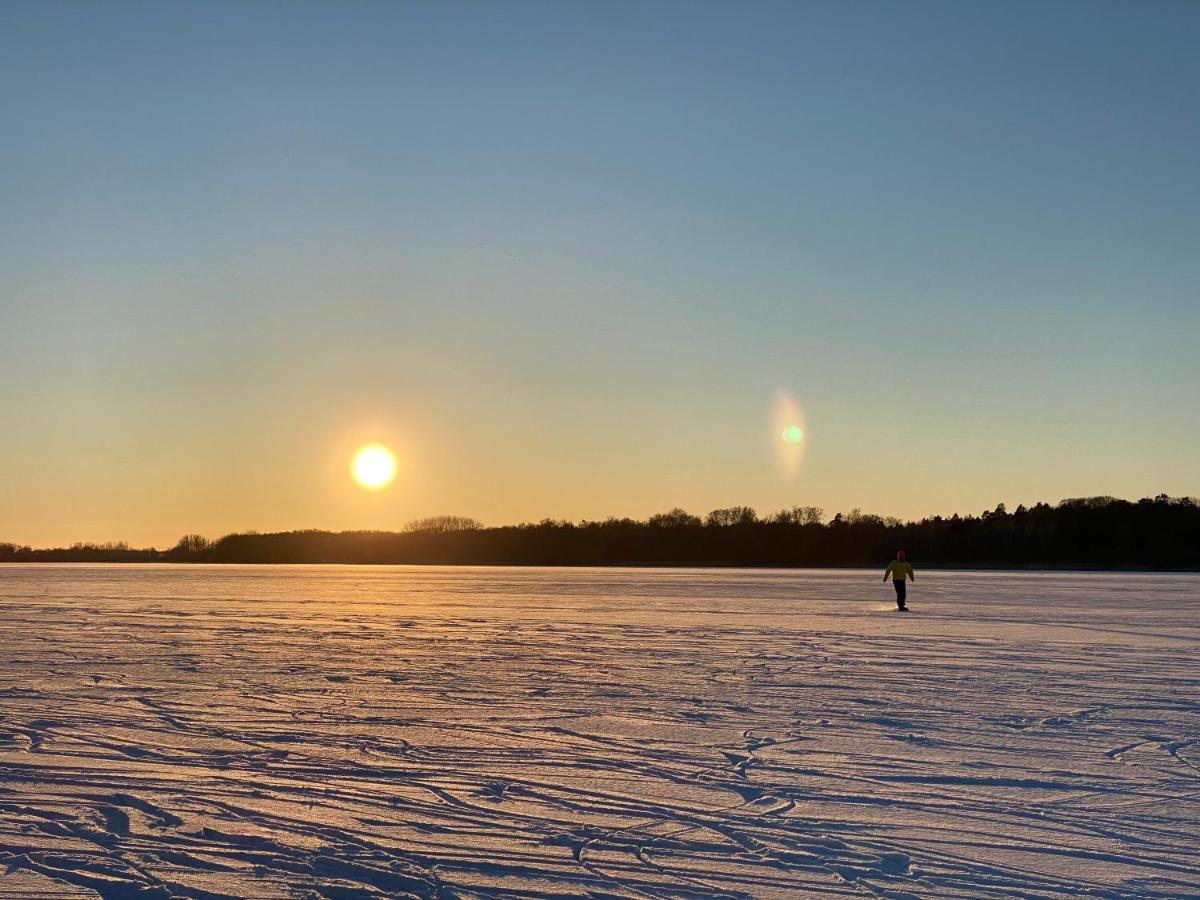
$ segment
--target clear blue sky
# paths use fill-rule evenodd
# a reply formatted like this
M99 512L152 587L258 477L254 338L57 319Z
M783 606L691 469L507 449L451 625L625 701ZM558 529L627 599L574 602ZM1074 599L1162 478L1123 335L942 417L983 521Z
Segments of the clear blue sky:
M4 412L0 539L44 543L106 538L168 545L182 532L303 527L393 527L414 516L457 512L495 523L548 516L577 518L748 503L765 510L801 503L909 517L1089 494L1200 494L1200 114L1200 3L1171 3L112 3L9 2L0 7L0 407ZM770 402L781 389L803 410L807 457L793 479L776 467ZM367 495L345 477L350 451L372 439L396 449L402 474L390 490Z

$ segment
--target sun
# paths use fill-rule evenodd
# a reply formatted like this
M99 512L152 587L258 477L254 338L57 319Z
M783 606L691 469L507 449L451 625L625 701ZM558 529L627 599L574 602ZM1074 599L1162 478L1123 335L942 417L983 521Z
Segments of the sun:
M352 476L359 485L369 490L379 490L385 488L394 480L397 469L397 461L389 449L378 443L370 443L360 448L351 459L350 468Z

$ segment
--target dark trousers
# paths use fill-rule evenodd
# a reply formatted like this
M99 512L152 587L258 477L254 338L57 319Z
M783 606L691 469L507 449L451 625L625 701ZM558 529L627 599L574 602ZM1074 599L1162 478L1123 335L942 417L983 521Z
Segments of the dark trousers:
M893 583L896 593L896 601L899 608L905 606L906 600L906 582L903 580L894 580Z

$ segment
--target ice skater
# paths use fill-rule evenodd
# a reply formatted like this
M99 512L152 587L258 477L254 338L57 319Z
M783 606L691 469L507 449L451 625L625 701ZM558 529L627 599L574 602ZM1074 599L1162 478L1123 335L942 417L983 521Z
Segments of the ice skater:
M901 550L897 552L896 558L887 565L884 576L884 581L891 577L896 594L896 602L899 611L907 611L906 600L906 578L915 581L915 575L912 567L905 559L905 552Z

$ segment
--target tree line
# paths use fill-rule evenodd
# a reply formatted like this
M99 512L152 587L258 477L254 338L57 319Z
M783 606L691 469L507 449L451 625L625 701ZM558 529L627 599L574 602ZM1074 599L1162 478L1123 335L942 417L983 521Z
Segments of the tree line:
M452 515L416 520L397 532L305 530L264 534L252 532L230 534L213 541L199 534L185 535L171 550L133 549L124 544L76 544L67 548L43 549L0 543L0 562L82 561L129 562L571 565L590 566L640 565L787 566L880 566L902 548L917 566L1200 570L1200 500L1162 495L1133 502L1109 497L1073 499L1008 511L1003 504L980 515L936 516L908 522L853 510L826 519L821 508L800 505L765 517L745 505L714 510L702 518L677 508L642 520L623 518L578 522L553 520L489 528L472 519Z

